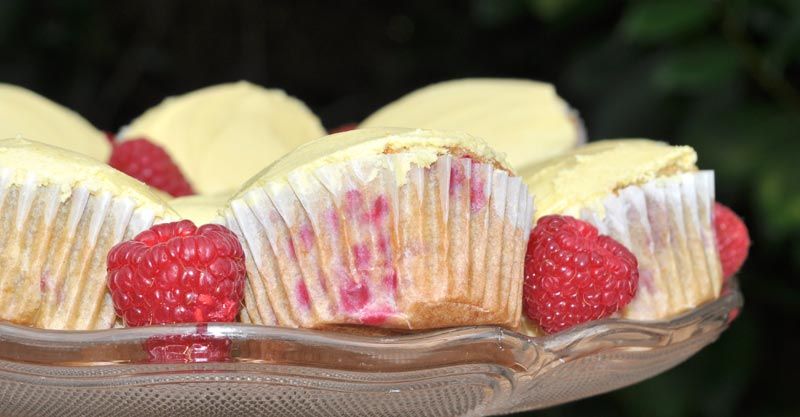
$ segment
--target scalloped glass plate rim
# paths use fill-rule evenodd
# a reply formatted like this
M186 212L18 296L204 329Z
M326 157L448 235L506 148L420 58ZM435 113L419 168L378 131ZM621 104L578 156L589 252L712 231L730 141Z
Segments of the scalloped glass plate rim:
M663 321L637 321L621 319L606 319L587 323L549 336L531 337L503 328L492 326L459 327L412 334L392 336L366 336L324 331L262 326L238 323L210 323L202 326L203 333L217 338L227 338L236 343L248 342L265 343L275 342L323 349L328 348L356 352L371 360L366 368L373 369L380 363L402 362L407 364L415 357L421 357L431 352L444 351L490 342L496 344L498 363L508 365L509 358L525 369L525 350L536 349L535 356L550 354L555 359L595 352L599 349L654 348L682 342L694 336L698 329L697 323L711 317L728 320L731 312L743 305L743 299L735 280L731 280L720 297L672 319ZM13 346L17 348L12 358L0 353L0 360L45 364L39 359L25 354L25 347L65 354L101 344L113 346L139 344L151 337L198 334L198 325L194 324L84 331L43 330L0 322L0 352L9 351L2 346ZM71 366L98 366L128 363L124 357L98 355L87 359L84 355L68 361ZM259 362L263 357L233 354L232 363ZM490 353L477 358L479 363L494 362ZM435 365L444 366L451 364L446 361ZM456 364L463 364L463 358L459 358ZM112 348L103 354L116 352ZM514 359L507 357L511 352ZM178 364L184 366L197 364Z

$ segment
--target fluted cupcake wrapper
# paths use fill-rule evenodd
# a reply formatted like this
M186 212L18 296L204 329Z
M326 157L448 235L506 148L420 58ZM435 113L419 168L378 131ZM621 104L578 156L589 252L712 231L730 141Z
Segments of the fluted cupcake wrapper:
M582 218L597 226L600 233L611 236L631 250L637 258L639 265L639 283L637 295L622 312L623 317L642 320L662 319L693 308L718 296L722 286L722 274L713 227L714 175L711 170L674 175L653 180L640 186L628 186L604 201L604 215L585 209L581 214Z
M247 251L249 276L242 319L252 323L310 328L362 324L399 329L418 329L473 324L516 325L521 307L522 264L531 224L533 202L521 180L490 165L444 155L426 169L407 164L412 155L399 153L323 166L311 172L289 175L288 182L272 183L235 198L225 212L227 225L240 237Z
M15 172L11 169L0 169L0 267L0 319L47 329L104 329L114 326L115 315L106 284L106 256L111 247L122 240L129 239L152 225L156 217L152 210L136 208L135 202L131 198L114 196L110 193L91 193L86 188L78 187L65 191L60 184L43 185L34 173L30 173L20 185L12 182Z

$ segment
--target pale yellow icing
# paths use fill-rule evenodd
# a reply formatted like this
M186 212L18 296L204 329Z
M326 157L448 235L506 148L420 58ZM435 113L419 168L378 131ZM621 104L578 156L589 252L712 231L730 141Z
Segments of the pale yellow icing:
M181 96L168 98L133 121L122 133L124 138L146 137L164 147L182 170L198 194L215 194L238 188L249 178L297 146L324 135L325 131L319 120L302 102L280 90L267 89L242 81L203 88Z
M536 198L535 218L550 214L563 214L579 216L581 208L585 207L600 213L604 212L601 204L604 199L619 189L629 185L641 184L661 176L696 170L697 155L690 146L671 146L666 143L643 139L620 139L594 142L563 155L541 163L522 173L523 178Z
M222 193L215 195L199 195L180 197L173 199L169 202L170 206L176 211L181 218L192 220L197 226L214 222L221 217L220 211L224 208L232 193Z
M240 194L251 188L277 183L285 183L291 173L297 178L303 178L302 173L309 177L320 167L382 155L387 151L398 151L399 158L392 167L396 175L398 185L405 183L407 173L412 166L427 167L434 163L441 155L449 153L454 148L465 150L476 157L508 167L503 157L492 150L483 140L467 134L418 129L388 128L373 128L371 129L359 129L323 137L300 147L283 157L251 179L243 188ZM376 166L389 161L376 159Z
M462 131L483 138L495 149L506 154L511 166L521 171L535 163L562 153L584 141L584 130L577 116L563 99L559 97L551 84L527 80L513 79L478 79L454 80L431 85L413 92L382 108L367 118L360 126L367 127L396 127L425 128Z
M0 140L0 170L12 169L11 183L19 185L26 183L30 175L34 175L40 186L47 186L57 184L61 190L61 198L64 202L74 188L84 187L92 193L109 192L113 195L130 197L138 206L150 208L158 215L172 212L150 187L129 176L87 156L42 143L18 137L10 139Z
M102 162L107 162L111 151L111 146L105 135L77 113L50 100L22 87L0 83L0 138L11 138L21 135L27 138L87 155Z

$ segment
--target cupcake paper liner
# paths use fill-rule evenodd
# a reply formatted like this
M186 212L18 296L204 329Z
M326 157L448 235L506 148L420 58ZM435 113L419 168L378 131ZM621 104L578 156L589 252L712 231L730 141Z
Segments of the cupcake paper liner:
M11 169L0 169L0 279L0 319L47 329L101 329L114 327L115 314L106 283L106 254L114 244L133 237L141 231L151 226L157 217L151 209L138 209L131 198L113 196L110 192L91 193L86 188L76 187L66 192L59 184L45 185L32 172L21 185L12 183L15 172Z
M719 296L722 284L722 273L713 228L714 176L713 171L701 171L660 178L638 186L628 186L604 201L605 215L586 209L582 210L581 217L598 227L599 232L613 237L632 251L637 258L639 265L639 284L637 294L621 315L626 318L645 320L663 319L693 308Z
M411 154L397 153L321 166L312 172L290 172L287 182L275 182L250 190L233 200L225 211L226 223L240 238L247 252L248 282L242 321L259 324L311 328L362 324L399 329L419 329L463 325L496 324L512 327L517 324L521 307L522 265L531 225L533 201L521 179L485 163L444 155L429 167L408 166Z

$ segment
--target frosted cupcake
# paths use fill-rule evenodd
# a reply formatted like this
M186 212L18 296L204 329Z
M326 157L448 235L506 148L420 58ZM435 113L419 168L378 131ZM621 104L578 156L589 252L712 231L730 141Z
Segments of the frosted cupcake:
M44 144L19 138L0 141L0 266L0 320L49 329L100 329L113 327L115 315L106 284L106 256L109 249L118 242L131 238L154 223L175 215L145 185L91 158Z
M296 147L324 135L325 131L317 117L299 100L280 90L268 89L242 81L208 87L175 97L170 97L137 118L121 132L121 140L144 137L163 147L178 166L198 194L212 195L239 189L243 183L266 166Z
M585 142L585 131L577 114L557 93L552 84L520 79L476 78L455 80L434 84L412 92L389 104L371 115L362 123L362 127L400 127L423 128L462 131L485 139L491 147L506 154L510 165L521 172L536 163L565 152Z
M587 221L597 227L601 234L609 235L629 249L637 257L639 268L639 283L637 295L620 314L626 318L641 320L664 319L714 299L721 293L722 275L713 226L714 176L712 171L698 171L696 165L697 154L688 146L671 146L660 142L630 139L594 142L534 167L524 174L526 183L537 197L536 219L549 214L569 215Z
M50 100L22 87L0 83L0 139L12 138L18 135L37 141L83 154L102 162L107 162L111 151L111 146L104 133L98 130L77 113Z
M225 212L226 224L240 236L247 256L249 278L242 317L245 322L293 327L320 328L342 325L366 325L397 329L422 329L466 325L494 324L514 328L520 318L523 259L532 219L533 201L521 179L512 174L506 162L482 141L468 135L422 130L394 129L364 129L332 135L298 148L257 175L233 198Z

